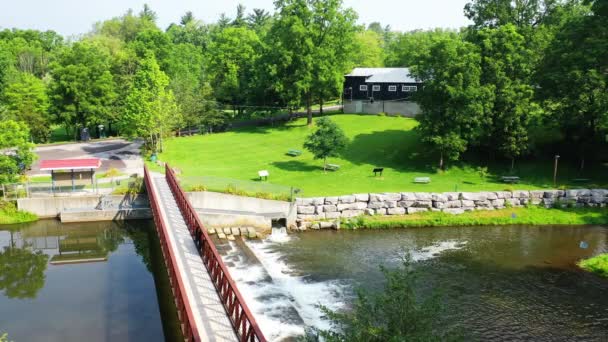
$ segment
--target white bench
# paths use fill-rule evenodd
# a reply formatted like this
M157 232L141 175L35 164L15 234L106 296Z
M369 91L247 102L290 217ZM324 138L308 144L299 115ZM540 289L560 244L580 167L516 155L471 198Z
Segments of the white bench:
M427 184L431 182L431 181L430 177L418 177L414 179L414 183L421 184Z
M259 173L258 174L260 178L260 180L266 179L267 180L269 176L269 172L266 170L261 170L257 172Z
M336 164L328 164L326 165L326 169L327 169L331 171L336 171L340 169L340 166Z

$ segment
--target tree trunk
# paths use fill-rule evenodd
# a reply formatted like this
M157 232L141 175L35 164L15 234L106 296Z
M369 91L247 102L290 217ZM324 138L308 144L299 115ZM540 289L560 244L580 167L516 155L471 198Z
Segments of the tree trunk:
M581 156L581 160L580 169L581 173L584 169L585 165L585 156L583 156L585 155Z
M513 156L511 159L511 173L513 173L514 169L515 159Z
M440 170L443 170L444 168L444 163L443 152L440 152L440 157L439 166Z
M323 108L324 102L322 96L320 99L320 106L319 113L322 117L323 115Z
M312 107L311 109L312 95L309 93L308 93L306 101L307 113L307 125L310 126L312 125L313 120Z
M324 173L326 173L327 162L327 158L325 156L324 161Z

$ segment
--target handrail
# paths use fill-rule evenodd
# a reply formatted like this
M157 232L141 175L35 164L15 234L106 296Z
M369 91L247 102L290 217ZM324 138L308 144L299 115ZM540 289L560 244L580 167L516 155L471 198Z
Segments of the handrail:
M156 229L159 237L161 249L169 277L175 303L178 313L178 318L180 321L183 335L186 341L193 342L200 342L201 340L199 333L190 303L186 295L185 287L179 270L176 266L176 257L172 249L168 245L168 230L160 214L159 201L152 187L150 174L147 166L144 166L144 181L153 215Z
M165 175L170 188L174 196L190 232L198 249L204 264L218 293L235 331L241 342L266 342L265 338L237 287L208 233L186 195L180 186L174 172L167 163L165 165Z

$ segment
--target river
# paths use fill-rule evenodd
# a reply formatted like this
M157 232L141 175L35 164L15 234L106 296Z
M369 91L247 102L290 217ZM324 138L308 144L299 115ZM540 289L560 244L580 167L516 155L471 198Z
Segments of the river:
M89 341L178 341L179 337L174 308L167 284L166 271L163 266L157 238L151 221L130 221L126 223L93 223L63 224L54 220L44 220L33 223L10 226L0 226L0 333L8 333L9 341Z
M323 304L335 310L348 308L353 302L355 288L362 288L375 291L383 288L383 277L378 266L398 267L406 254L410 254L421 275L419 285L422 291L440 291L443 303L442 318L466 333L467 339L477 340L592 341L608 341L608 280L579 270L575 264L578 260L608 251L608 227L545 226L541 227L498 227L426 228L365 231L319 231L288 235L276 234L267 240L245 242L253 254L248 256L240 252L238 244L231 243L225 254L232 272L265 334L273 341L282 341L303 333L307 325L327 330L330 326L316 305Z

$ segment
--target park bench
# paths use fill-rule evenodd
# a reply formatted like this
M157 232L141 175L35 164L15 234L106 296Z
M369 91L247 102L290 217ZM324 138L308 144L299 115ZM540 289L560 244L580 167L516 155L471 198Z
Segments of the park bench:
M520 179L519 177L515 176L503 176L501 178L504 183L509 183L513 184L514 183L518 183Z
M431 182L431 181L430 177L418 177L414 179L414 183L421 184L427 184Z
M260 178L260 180L268 179L269 173L267 170L262 170L258 171L258 174Z
M302 151L298 150L292 149L287 152L288 157L289 156L296 157L301 155L302 153Z
M326 169L333 171L336 171L340 169L340 166L336 164L327 164L326 167Z
M378 168L378 167L373 169L374 176L380 175L380 177L382 177L384 168Z

